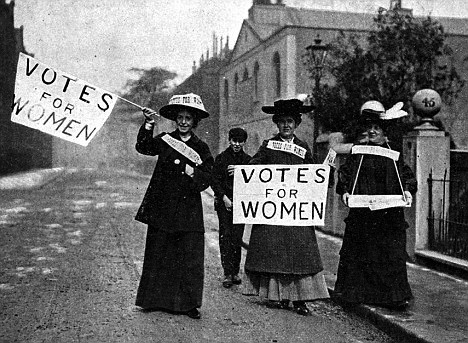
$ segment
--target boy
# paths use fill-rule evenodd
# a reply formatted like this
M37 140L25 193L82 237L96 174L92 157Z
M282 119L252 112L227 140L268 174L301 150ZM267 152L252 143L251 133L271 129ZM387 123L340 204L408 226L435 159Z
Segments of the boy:
M215 209L217 213L219 221L219 242L221 257L221 262L224 272L223 287L229 288L234 284L240 284L241 280L238 275L241 258L241 245L244 229L244 224L233 224L232 206L234 173L235 165L242 165L247 164L252 157L243 151L243 147L247 139L247 132L241 128L232 128L229 132L229 147L216 157L213 169L213 181L212 186L215 196Z

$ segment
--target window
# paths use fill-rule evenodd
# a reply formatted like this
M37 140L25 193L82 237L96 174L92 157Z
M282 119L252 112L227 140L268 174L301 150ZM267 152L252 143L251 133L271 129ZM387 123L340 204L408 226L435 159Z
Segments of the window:
M249 77L248 72L247 66L244 70L243 77L243 81L247 81Z
M274 73L275 81L274 79L275 85L275 95L278 99L281 95L281 72L280 57L278 52L276 52L273 57L273 65Z
M259 95L259 67L260 69L258 62L255 62L253 73L254 83L254 96L255 100L257 100Z
M238 91L238 87L239 79L238 74L236 71L234 78L234 91L236 92Z
M224 97L226 108L227 111L229 108L229 84L227 79L225 79L224 82Z

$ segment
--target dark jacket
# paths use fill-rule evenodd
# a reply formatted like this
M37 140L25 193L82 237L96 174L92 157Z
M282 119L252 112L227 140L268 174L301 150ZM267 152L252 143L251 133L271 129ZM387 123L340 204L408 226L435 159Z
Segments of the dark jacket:
M251 156L247 154L242 150L236 154L231 147L229 147L219 154L215 159L213 170L213 178L211 186L214 192L216 200L217 199L221 200L225 194L231 201L233 198L233 189L234 175L230 176L228 173L227 168L230 165L245 165L249 163Z
M353 194L370 195L379 195L402 194L401 188L414 194L417 189L417 182L414 174L410 168L403 162L402 153L396 163L398 174L396 170L394 161L386 157L374 155L349 154L344 163L340 166L338 174L338 182L336 188L336 192L341 195L345 193L351 194L357 176L357 181ZM398 207L372 211L366 208L351 208L345 221L348 224L346 228L348 232L358 227L380 227L380 231L388 227L388 230L403 229L409 227L404 218L404 212L403 208Z
M153 138L153 132L142 126L139 131L136 146L136 150L141 154L153 156L158 155L158 160L144 198L135 219L144 223L152 225L169 232L178 231L204 231L202 200L200 192L206 189L209 185L213 163L213 158L210 152L208 145L193 134L185 144L197 152L203 161L201 165L197 166L162 140L163 133ZM185 174L186 163L194 167L194 174L193 178ZM180 140L178 131L168 133L174 138Z
M263 224L255 224L252 228L249 245L246 258L245 267L247 271L288 274L313 275L323 270L323 267L316 239L314 227L269 225ZM305 149L306 153L304 159L291 153L269 149L267 146L269 140L265 140L257 152L253 157L249 164L285 164L289 165L300 164L313 164L314 160L309 147L306 143L295 137L293 143ZM279 134L271 139L281 141Z

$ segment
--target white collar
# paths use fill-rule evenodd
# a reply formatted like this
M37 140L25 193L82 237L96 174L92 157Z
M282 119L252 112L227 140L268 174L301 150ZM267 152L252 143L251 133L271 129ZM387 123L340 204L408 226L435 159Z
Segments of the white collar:
M280 136L280 139L285 142L289 143L293 143L294 137L294 136L290 139L289 140L285 139Z

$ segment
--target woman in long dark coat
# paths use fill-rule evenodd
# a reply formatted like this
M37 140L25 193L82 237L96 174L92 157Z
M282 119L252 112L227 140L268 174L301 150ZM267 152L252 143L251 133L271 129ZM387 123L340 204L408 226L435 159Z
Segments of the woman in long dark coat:
M245 264L245 283L243 294L248 295L259 295L267 299L277 307L285 309L289 307L289 302L293 301L293 308L298 314L306 315L310 313L305 302L329 297L324 277L322 272L323 267L315 234L314 227L255 224L252 228ZM302 101L294 99L276 101L273 106L265 106L261 109L267 113L274 114L272 120L278 127L279 133L269 140L265 140L249 164L313 164L314 160L307 144L296 137L294 131L301 121L301 114L311 111L312 107L303 105ZM285 141L293 144L306 153L303 157L290 152L271 149L270 141Z
M342 245L335 289L336 295L346 302L373 304L403 310L413 296L408 282L406 266L407 255L406 250L406 231L407 227L402 206L377 210L366 208L350 208L348 216L345 220L346 227ZM380 155L358 154L350 154L347 158L345 164L340 167L336 192L341 195L344 203L348 204L350 194L363 195L391 195L400 194L411 205L412 193L416 192L416 180L412 171L402 160L401 153L396 165L392 159ZM363 104L361 119L361 130L363 134L358 144L383 147L391 150L393 144L387 140L385 132L390 121L380 119L384 112L383 106L374 101Z
M145 309L158 309L187 314L191 318L200 319L199 309L202 304L204 273L204 225L201 192L209 186L213 161L208 145L197 137L192 131L200 119L209 117L199 96L194 94L174 95L168 104L160 109L160 115L176 122L178 128L170 133L162 133L153 138L153 111L144 109L146 120L138 133L136 149L140 154L158 156L157 164L145 195L135 219L148 225L143 269L135 304Z

